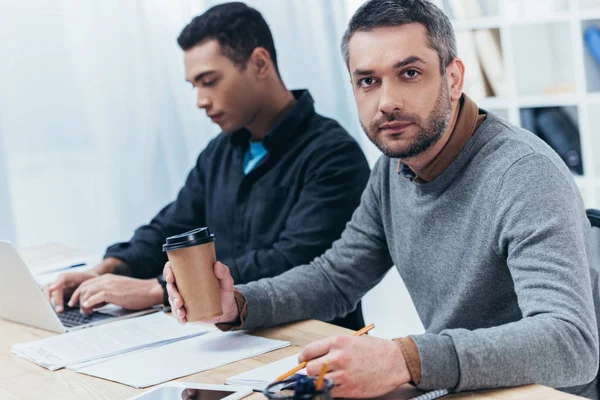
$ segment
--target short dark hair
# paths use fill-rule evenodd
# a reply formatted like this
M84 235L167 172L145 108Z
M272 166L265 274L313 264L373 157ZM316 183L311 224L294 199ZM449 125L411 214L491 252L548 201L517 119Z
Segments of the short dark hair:
M275 66L275 69L279 75L276 52L272 35L268 25L259 11L241 2L230 2L211 7L204 13L194 18L182 31L177 40L182 50L187 51L205 40L216 39L220 45L223 53L235 64L244 68L252 53L258 46L267 50Z
M354 33L369 31L381 27L388 27L399 26L414 23L420 23L426 27L430 47L434 49L438 54L440 62L440 71L442 75L449 64L457 55L455 34L449 19L439 7L427 0L369 0L358 9L352 17L342 39L341 50L347 66L349 65L349 42Z

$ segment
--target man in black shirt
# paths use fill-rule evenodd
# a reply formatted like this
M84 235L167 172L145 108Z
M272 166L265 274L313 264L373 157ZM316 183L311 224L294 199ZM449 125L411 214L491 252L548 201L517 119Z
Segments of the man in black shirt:
M64 309L64 299L71 306L79 305L85 313L106 303L112 303L131 309L141 309L163 303L166 298L160 275L167 258L161 247L167 237L206 225L215 236L217 257L230 267L235 282L240 284L278 275L295 266L306 264L329 248L337 240L358 204L369 175L369 166L359 146L338 123L315 113L312 97L304 90L289 92L279 74L274 43L268 26L260 13L242 3L227 3L213 7L190 22L179 35L178 42L183 51L187 79L197 92L197 104L223 131L202 152L175 201L166 206L150 223L139 228L129 242L116 244L108 248L103 262L89 272L67 273L43 289L59 313ZM356 330L363 324L360 307L344 319L333 322Z

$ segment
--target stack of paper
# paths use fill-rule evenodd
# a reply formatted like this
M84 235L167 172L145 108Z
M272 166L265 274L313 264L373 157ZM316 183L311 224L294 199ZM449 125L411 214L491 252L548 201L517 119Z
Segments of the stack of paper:
M226 380L226 384L234 386L238 386L249 387L256 391L263 391L268 385L276 380L279 376L297 366L298 364L298 354L284 358L275 362L256 368L235 376L230 377ZM298 374L306 374L306 370L304 369L298 372Z
M181 377L221 366L289 346L289 342L274 340L248 335L241 332L226 332L214 331L202 336L195 337L140 351L128 353L91 365L78 366L75 371L81 373L125 384L137 388L143 388Z
M172 342L204 334L217 329L209 325L192 324L180 325L176 320L161 312L149 315L118 321L26 343L18 344L12 346L13 353L51 370L56 370L74 364L93 361L136 350L167 344Z

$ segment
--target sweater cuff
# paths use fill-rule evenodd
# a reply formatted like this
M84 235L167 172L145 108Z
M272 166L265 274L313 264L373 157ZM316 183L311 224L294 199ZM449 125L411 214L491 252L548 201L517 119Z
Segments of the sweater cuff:
M452 340L449 336L432 334L410 336L416 345L420 359L421 373L420 380L417 387L424 390L447 389L453 389L458 385L460 375L458 357Z
M247 302L243 294L236 288L234 288L234 298L238 311L239 316L237 320L231 322L217 323L216 327L222 331L226 331L237 330L241 329L247 316Z
M421 362L419 352L417 347L413 339L409 337L402 338L393 339L400 347L408 368L411 377L411 381L410 383L416 386L420 383L421 377Z
M119 270L114 273L117 275L129 276L132 277L139 278L139 272L136 267L135 261L136 261L134 256L132 256L130 249L131 245L128 243L117 243L107 248L105 253L103 259L110 258L108 257L116 258L122 261L123 266L119 265Z

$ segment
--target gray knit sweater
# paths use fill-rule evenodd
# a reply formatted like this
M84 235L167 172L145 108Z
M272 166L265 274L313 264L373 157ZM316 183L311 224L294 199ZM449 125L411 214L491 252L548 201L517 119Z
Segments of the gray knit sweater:
M456 159L440 176L428 183L415 183L397 174L397 160L381 157L374 168L360 205L340 239L323 255L310 264L295 268L277 277L238 286L248 303L248 313L243 328L249 329L311 318L330 320L348 313L368 290L375 286L394 264L406 285L426 330L425 334L412 336L420 352L422 377L419 387L424 389L445 388L468 390L538 383L593 397L599 396L593 380L599 367L598 332L591 287L589 263L586 254L586 237L589 227L581 197L570 172L554 151L534 135L490 114Z

